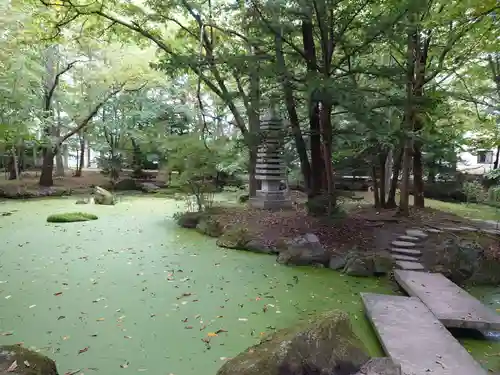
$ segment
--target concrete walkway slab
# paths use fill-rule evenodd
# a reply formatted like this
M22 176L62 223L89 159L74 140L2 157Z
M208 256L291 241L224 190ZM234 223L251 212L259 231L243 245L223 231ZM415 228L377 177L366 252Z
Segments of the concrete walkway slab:
M391 252L405 255L414 256L421 256L421 251L419 250L409 249L395 248L391 248Z
M402 270L409 270L418 271L422 271L424 270L424 266L420 263L411 261L403 261L400 260L396 261L396 267Z
M500 316L493 310L483 304L443 275L439 273L425 273L400 270L395 270L395 279L406 292L410 295L419 298L446 327L465 328L481 330L500 330Z
M362 293L361 296L368 316L378 336L384 350L393 361L401 366L404 375L487 375L487 371L482 368L418 298Z
M416 257L404 255L397 254L393 254L391 255L394 260L404 261L415 262L420 262L420 259Z

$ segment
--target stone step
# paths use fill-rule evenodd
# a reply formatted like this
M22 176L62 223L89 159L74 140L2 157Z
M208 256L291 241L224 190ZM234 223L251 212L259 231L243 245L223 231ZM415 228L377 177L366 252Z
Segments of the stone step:
M424 269L423 265L422 264L417 262L401 261L396 261L396 267L403 270L419 271L423 271Z
M434 228L426 228L426 230L425 228L426 232L438 234L438 233L442 233L442 230Z
M400 248L394 247L396 248L391 248L391 250L389 250L393 253L396 253L404 255L413 256L421 256L421 251L416 249L406 249Z
M365 307L368 317L372 324L386 354L396 363L401 364L402 373L408 375L487 375L487 371L481 366L438 320L434 315L418 298L366 293L361 293L362 301Z
M429 236L423 230L417 229L410 229L405 231L407 236L416 237L423 239L427 238Z
M422 239L421 238L407 235L403 235L398 237L398 241L416 242L418 242Z
M392 258L395 260L403 261L418 262L420 261L419 258L411 256L405 255L396 254L392 254Z
M396 241L398 240L391 242L392 246L399 248L412 248L416 247L416 244L412 242L404 241Z
M440 273L426 273L403 271L394 271L395 278L399 285L410 295L419 298L436 317L446 327L496 331L500 330L500 317L493 308L488 307Z

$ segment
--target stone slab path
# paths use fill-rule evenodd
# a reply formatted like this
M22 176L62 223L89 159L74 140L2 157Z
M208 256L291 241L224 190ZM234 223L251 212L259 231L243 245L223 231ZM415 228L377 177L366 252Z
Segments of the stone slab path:
M418 262L410 261L396 260L396 268L403 270L423 271L424 270L424 266L420 263Z
M403 289L411 296L418 297L440 321L445 327L466 328L481 330L500 330L500 316L493 310L489 308L440 273L428 273L400 270L396 270L394 274L396 280Z
M361 295L368 317L373 325L386 354L396 363L400 364L404 375L487 375L487 371L482 368L436 318L432 313L418 298L362 293Z

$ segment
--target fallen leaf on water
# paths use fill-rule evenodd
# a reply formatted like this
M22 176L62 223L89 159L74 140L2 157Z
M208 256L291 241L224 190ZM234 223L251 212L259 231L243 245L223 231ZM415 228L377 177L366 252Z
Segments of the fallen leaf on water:
M221 333L225 332L229 332L228 331L224 329L220 329L214 332L217 334Z
M200 340L208 344L210 343L210 339L208 338L203 338Z
M125 339L132 339L132 337L130 336L124 336Z
M96 319L96 321L100 322L105 320L105 318L100 318Z
M4 332L0 334L2 336L9 336L13 335L13 332Z
M64 375L74 375L78 374L81 370L82 369L79 369L75 370L71 370L65 373Z
M240 318L237 320L242 321L248 321L248 319L246 318Z
M79 350L78 353L79 354L81 354L87 352L89 349L89 347L85 347L85 348Z
M65 316L60 316L59 315L58 320L61 320L65 318Z
M215 337L218 335L214 332L210 332L206 335L209 337Z
M5 299L9 299L13 296L9 295L5 297Z
M14 361L7 369L6 371L8 372L12 372L16 371L17 367L18 367L17 362L18 361Z
M55 295L53 296L59 296L63 294L63 292L58 292L53 294Z
M192 293L183 293L181 296L177 297L178 300L184 297L187 297L192 295Z
M128 360L126 363L120 365L121 368L128 368L129 364Z
M30 305L29 308L30 309L34 308L35 306L36 308L36 304L32 304L34 305Z
M204 326L200 327L200 331L204 330L206 327L206 325L202 325Z
M63 336L62 339L63 340L65 341L69 339L71 337L69 336Z
M31 367L30 363L26 360L25 359L24 364L26 367Z
M185 326L185 329L191 329L194 327L192 326Z

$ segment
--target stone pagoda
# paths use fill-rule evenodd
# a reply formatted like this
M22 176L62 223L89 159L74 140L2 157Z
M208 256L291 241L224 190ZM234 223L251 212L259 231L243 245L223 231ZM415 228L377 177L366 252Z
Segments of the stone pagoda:
M280 117L277 115L275 110L270 110L261 122L260 129L262 140L258 149L256 169L256 179L261 182L261 189L256 191L256 197L250 198L250 203L253 207L267 209L281 209L290 208L292 205L288 188L286 170L286 166L283 159L283 143L284 139L283 128L283 123Z

